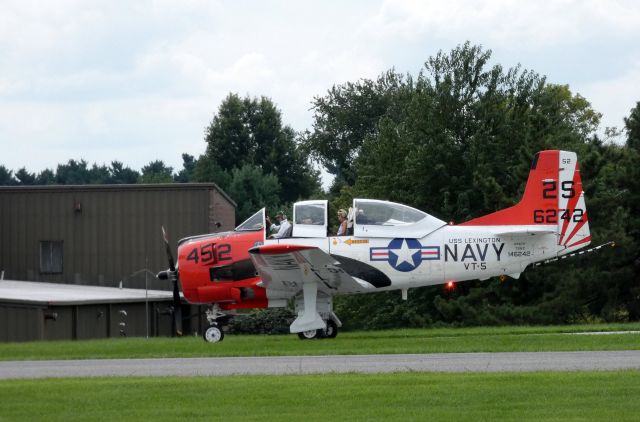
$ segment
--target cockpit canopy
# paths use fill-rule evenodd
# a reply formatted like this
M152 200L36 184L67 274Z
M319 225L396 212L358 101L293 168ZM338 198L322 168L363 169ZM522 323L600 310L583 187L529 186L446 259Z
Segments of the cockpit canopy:
M391 238L395 237L420 238L447 224L446 223L424 212L408 206L391 202L367 199L354 199L353 206L350 210L348 219L353 228L353 235L357 237L380 237ZM293 205L293 237L310 238L327 237L328 219L328 201L324 200L299 201ZM263 208L236 227L235 231L256 231L265 228L265 209Z
M367 199L354 199L352 213L354 236L371 237L395 237L420 238L447 224L446 223L424 212L408 206L392 202Z
M404 205L382 201L356 199L354 202L355 216L355 223L364 225L395 226L405 225L415 223L425 218L428 214L416 209Z

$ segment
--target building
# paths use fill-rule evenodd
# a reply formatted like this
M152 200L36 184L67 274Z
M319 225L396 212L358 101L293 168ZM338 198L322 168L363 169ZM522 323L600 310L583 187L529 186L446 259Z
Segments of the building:
M230 230L235 227L235 204L216 184L156 184L152 185L105 185L0 187L0 272L4 271L4 279L118 287L121 283L128 288L144 288L144 270L148 269L155 273L168 267L160 226L166 227L172 249L176 250L177 239L192 235ZM170 288L161 283L152 285L153 289Z
M172 301L172 292L151 290L88 286L81 286L66 284L0 280L0 342L11 342L41 340L62 340L91 339L112 337L173 335L173 320L170 308ZM194 329L198 328L196 320Z
M178 239L192 235L231 230L235 227L235 202L215 184L199 184L36 186L0 187L0 284L5 283L0 289L23 292L0 295L0 341L13 341L98 338L120 335L121 322L127 327L124 335L171 335L172 319L170 312L172 284L158 280L152 275L169 268L160 227L165 226L174 254ZM185 333L201 331L204 321L198 315L202 309L185 305L183 315L197 315L183 322ZM155 292L151 301L144 291L166 291L166 296ZM5 280L17 280L42 283L10 282ZM100 290L89 286L108 288Z

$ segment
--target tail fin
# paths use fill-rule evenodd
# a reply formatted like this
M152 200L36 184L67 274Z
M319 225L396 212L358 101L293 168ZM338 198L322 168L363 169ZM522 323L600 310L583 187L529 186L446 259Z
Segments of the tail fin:
M588 245L591 240L584 196L577 157L574 152L551 150L537 153L534 157L523 197L519 203L514 206L466 222L460 225L469 226L534 226L538 229L546 228L556 233L558 237L558 253L561 255Z

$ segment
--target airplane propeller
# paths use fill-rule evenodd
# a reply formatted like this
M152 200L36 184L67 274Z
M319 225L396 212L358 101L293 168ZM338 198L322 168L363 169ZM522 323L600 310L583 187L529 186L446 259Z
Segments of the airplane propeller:
M173 311L176 333L179 337L183 334L182 329L182 311L179 287L178 282L178 274L176 270L175 263L171 250L165 229L162 225L162 233L164 241L167 258L169 265L169 270L158 273L156 278L163 280L171 279L173 283Z

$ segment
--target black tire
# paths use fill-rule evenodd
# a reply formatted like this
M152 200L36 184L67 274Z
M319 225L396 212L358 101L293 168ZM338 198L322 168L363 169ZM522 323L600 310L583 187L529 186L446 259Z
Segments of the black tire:
M310 340L315 339L319 337L319 331L321 330L308 330L310 331L299 332L298 335L299 339L304 340Z
M212 324L204 330L203 334L203 338L206 342L213 343L221 342L224 338L224 333L221 328L217 324Z
M332 320L327 320L326 323L327 327L324 333L324 337L327 338L333 339L334 338L338 335L338 327L336 323Z

